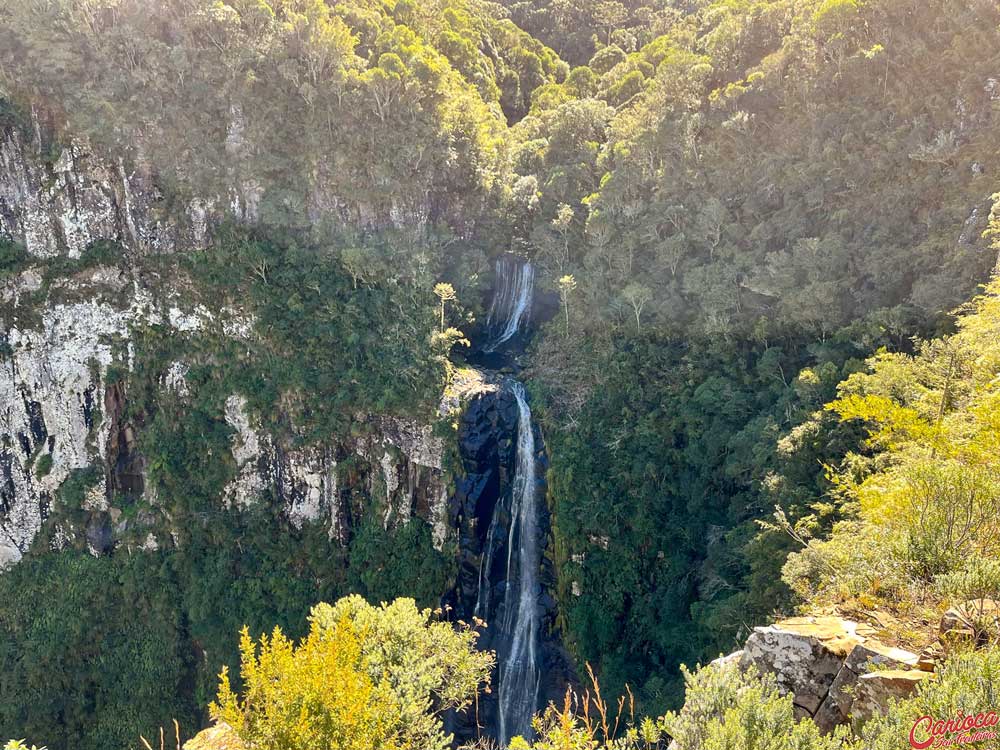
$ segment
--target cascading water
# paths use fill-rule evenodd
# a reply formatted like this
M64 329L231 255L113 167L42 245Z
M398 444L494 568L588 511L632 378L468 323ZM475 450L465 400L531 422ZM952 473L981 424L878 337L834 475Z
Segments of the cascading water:
M502 515L495 510L487 537L487 545L480 574L480 589L476 609L477 616L492 617L488 575L493 565L496 546L506 541L505 587L495 613L498 617L494 639L498 653L498 739L503 747L516 735L530 736L531 719L537 708L541 671L539 667L538 643L540 620L538 598L540 587L538 577L541 561L539 538L536 475L535 441L530 409L521 383L511 381L508 386L516 401L518 410L515 471L510 500L509 528L505 540L498 533L497 519Z
M481 374L484 387L465 407L458 434L463 473L456 483L453 505L461 532L459 575L453 596L463 617L473 616L487 622L478 645L497 654L497 666L493 678L493 691L480 702L474 724L456 720L456 735L469 740L490 737L506 748L514 736L532 736L531 720L541 705L561 697L576 675L559 639L556 623L556 604L551 594L554 578L552 567L544 555L549 521L545 498L541 434L534 425L523 383L499 375L503 369L518 369L517 355L521 349L508 344L525 336L532 316L534 269L528 261L509 254L497 259L494 294L484 326L479 330L484 340L477 350ZM542 312L550 301L542 294Z
M529 261L520 262L511 256L502 256L496 260L496 272L497 284L487 318L487 330L491 339L483 351L492 353L517 334L526 323L530 314L534 275L534 268Z

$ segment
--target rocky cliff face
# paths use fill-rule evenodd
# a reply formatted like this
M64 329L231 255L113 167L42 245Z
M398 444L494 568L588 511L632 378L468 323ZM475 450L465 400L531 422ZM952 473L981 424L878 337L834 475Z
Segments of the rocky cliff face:
M78 256L96 239L114 239L134 253L159 253L204 246L213 225L226 218L253 223L267 219L267 187L283 188L254 170L251 156L260 145L250 141L242 109L233 105L224 145L227 166L213 187L189 185L181 162L172 178L183 186L179 192L188 196L181 207L166 199L145 153L155 132L130 146L128 159L101 153L81 137L60 143L47 113L32 109L30 124L20 127L0 125L0 233L20 240L35 257ZM307 177L302 187L303 218L315 224L422 231L435 220L445 219L461 233L470 232L473 219L482 209L482 197L473 192L462 197L450 196L447 203L431 195L445 179L442 175L429 175L427 185L406 195L386 195L384 191L352 192L342 176L323 164Z
M133 331L153 324L180 333L204 332L252 343L253 320L240 309L214 313L185 299L182 288L170 279L149 279L131 263L137 257L203 246L213 217L204 201L194 201L180 214L169 215L158 206L161 198L149 174L100 157L79 141L63 147L54 162L43 159L40 135L33 142L15 127L0 130L0 234L21 243L33 259L79 259L97 240L109 240L124 248L129 259L115 268L96 265L50 279L34 267L0 281L0 504L0 567L19 561L60 503L60 487L82 471L97 474L86 483L80 504L88 520L82 529L65 522L49 537L56 546L84 536L91 551L101 552L117 544L127 524L116 504L118 497L152 494L138 442L141 427L127 418L129 394L119 379L109 377L109 368L131 370L135 357ZM385 525L404 523L415 513L431 522L438 546L447 538L447 478L442 465L444 446L428 425L377 415L357 415L358 435L300 448L270 435L247 409L245 398L235 392L226 400L225 419L232 431L231 451L237 474L218 501L244 507L270 496L294 526L321 521L334 541L345 540L352 495L383 499ZM170 364L158 387L186 398L188 362L181 359ZM150 535L148 546L163 542ZM351 470L337 472L348 461Z
M131 331L135 325L156 323L180 330L214 327L235 336L247 333L238 313L221 321L201 309L185 310L158 299L101 268L83 277L66 281L58 291L81 296L79 301L59 302L50 299L41 310L37 327L14 326L5 333L6 351L0 363L0 555L0 565L17 561L31 544L56 502L59 488L74 471L98 465L102 478L88 491L84 507L95 514L109 514L104 522L114 525L117 520L113 502L117 493L140 494L145 486L143 460L135 455L136 427L122 421L126 397L118 383L109 382L108 369L122 351L128 364ZM290 450L268 434L246 410L244 397L234 393L227 401L226 420L233 429L232 454L239 472L219 500L247 507L271 490L293 525L319 520L328 525L331 539L344 539L348 512L342 499L350 489L386 499L385 523L405 523L415 511L433 523L436 543L443 543L447 535L447 482L442 466L443 442L432 435L430 426L387 417L358 415L366 436ZM39 282L30 271L7 285L0 302L11 304ZM161 386L184 394L186 362L173 362ZM353 488L338 485L337 457L354 457Z
M123 160L113 161L94 152L85 141L77 140L58 148L58 156L53 160L44 159L41 126L35 121L35 138L29 140L19 128L9 127L0 130L0 232L23 243L32 257L47 258L63 255L75 259L96 239L116 240L134 252L169 252L179 246L196 247L205 242L208 217L205 201L192 200L181 219L162 210L162 197L149 171L140 165L127 168Z
M366 437L347 441L336 445L321 445L289 450L284 448L269 435L247 414L245 397L234 395L227 400L226 419L234 429L232 451L238 467L238 476L225 488L225 501L241 506L250 504L270 490L279 500L286 516L295 527L318 520L327 526L331 540L345 541L353 508L344 500L343 481L338 478L338 456L354 460L352 489L361 491L366 497L385 497L383 523L387 526L407 523L416 513L432 524L434 544L439 550L449 535L448 488L442 467L443 441L433 435L430 426L396 418L359 416L370 428Z

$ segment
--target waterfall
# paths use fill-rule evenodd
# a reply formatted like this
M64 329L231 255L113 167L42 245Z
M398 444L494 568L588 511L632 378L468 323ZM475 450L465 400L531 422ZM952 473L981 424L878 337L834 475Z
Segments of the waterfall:
M530 311L533 286L534 270L529 261L520 262L509 256L502 256L496 260L496 287L487 318L487 328L491 339L485 351L492 352L518 333L522 325L527 322Z
M473 615L488 623L479 646L495 650L497 657L493 696L488 707L487 732L505 748L515 735L531 737L531 721L542 697L542 663L549 663L542 627L547 614L542 597L541 568L546 522L545 507L539 507L540 479L536 470L536 442L531 413L523 384L508 378L490 401L494 445L489 469L479 465L481 447L471 448L470 464L479 471L480 488L493 487L488 507L490 514L478 555L478 587L474 604L465 600ZM509 254L497 258L494 293L483 331L486 344L478 351L492 354L525 329L530 317L533 292L534 269L530 262ZM474 532L480 535L487 518L476 503L469 507L475 521ZM487 361L509 362L510 353L501 353ZM508 437L516 438L512 446Z
M518 407L518 420L515 475L511 499L510 525L507 542L506 585L503 595L499 630L508 647L500 650L498 675L499 689L499 741L504 747L514 735L530 736L532 717L537 707L540 675L537 651L539 634L538 579L541 557L538 534L538 517L536 481L535 445L531 415L522 384L513 381L510 386Z

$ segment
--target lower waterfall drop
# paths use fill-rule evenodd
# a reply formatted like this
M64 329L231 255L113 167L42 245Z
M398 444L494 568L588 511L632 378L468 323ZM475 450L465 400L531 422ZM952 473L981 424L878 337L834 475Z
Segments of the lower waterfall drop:
M507 543L506 584L500 612L499 630L508 648L500 650L498 675L499 695L498 738L502 747L506 747L512 737L518 735L530 736L532 717L537 708L539 686L541 674L538 661L539 615L538 599L541 552L538 536L538 514L536 484L535 443L530 409L521 383L511 382L510 387L518 406L518 420L515 475L511 500L511 518Z

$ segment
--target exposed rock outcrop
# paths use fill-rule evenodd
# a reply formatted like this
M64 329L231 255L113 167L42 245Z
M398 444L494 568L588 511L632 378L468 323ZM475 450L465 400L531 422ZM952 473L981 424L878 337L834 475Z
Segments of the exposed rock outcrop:
M188 333L210 328L220 335L248 337L251 326L236 313L221 317L201 308L185 309L155 298L143 288L110 278L103 268L62 282L61 295L81 300L45 304L38 319L6 331L0 363L0 567L17 562L32 543L58 499L58 488L77 470L98 470L83 506L94 514L107 514L112 497L139 498L146 489L144 461L137 447L139 426L125 419L127 395L121 383L107 379L111 364L132 368L132 328L156 323ZM386 524L405 523L415 512L433 524L435 543L440 547L448 536L447 479L443 470L443 441L432 434L431 426L386 416L356 417L364 426L360 437L343 436L334 443L288 448L272 438L246 413L245 399L235 394L228 400L225 417L234 431L232 451L239 472L222 499L247 507L269 492L295 527L318 519L327 524L331 539L344 539L349 508L338 485L337 462L355 455L352 480L363 495L384 499ZM111 518L95 516L85 529L87 545L97 554L113 546ZM35 272L29 271L0 287L0 304L16 304L18 298L36 288ZM186 398L185 362L172 362L164 377L163 387Z
M911 697L921 683L933 677L933 673L915 669L890 669L871 672L859 676L851 710L851 723L856 728L872 717L878 715L884 715L888 710L892 701Z
M910 695L922 677L910 678L910 672L928 673L913 669L919 660L915 654L880 643L871 627L836 617L793 617L770 626L756 628L747 641L740 660L742 668L754 667L759 671L774 674L780 690L793 696L794 705L800 716L812 718L823 731L831 731L835 726L848 723L856 716L861 719L869 718L890 696L899 697ZM873 679L866 683L865 702L857 704L858 684L870 674L883 674L874 670L905 670L908 677L893 681Z
M98 461L105 461L111 422L100 410L104 400L104 375L113 358L113 338L125 336L131 323L143 314L144 306L138 299L126 309L118 309L96 299L85 302L45 307L39 329L14 328L7 332L8 354L0 360L0 532L0 565L16 562L31 542L48 513L56 490L74 469L83 469ZM42 459L49 468L44 474L39 468Z
M183 745L183 750L245 750L245 745L237 736L228 724L220 722L212 725L198 733Z
M54 163L42 159L40 136L29 142L17 127L0 128L0 232L22 242L31 255L41 258L63 255L77 259L92 241L100 239L114 240L137 252L170 252L177 246L196 247L205 242L203 211L197 202L192 203L184 220L161 218L154 209L162 198L147 169L126 167L123 161L114 162L95 153L85 141L77 139L62 148Z
M957 604L946 611L940 621L939 630L941 641L946 647L957 641L965 641L980 644L1000 636L1000 602L990 599L974 599Z
M234 393L226 402L226 420L234 430L232 450L237 466L237 476L224 491L227 501L243 507L254 503L266 492L272 492L293 525L300 527L307 522L321 521L326 523L331 540L345 541L351 516L364 509L352 508L338 478L338 464L352 456L356 458L353 481L354 489L363 490L366 496L384 502L384 522L386 526L407 522L416 513L432 525L435 543L439 549L449 534L447 481L443 469L443 440L434 436L430 426L392 417L357 417L366 427L363 437L340 440L336 443L289 449L267 434L247 412L246 399Z
M105 512L112 497L143 495L145 466L137 448L137 426L124 420L126 395L120 383L108 381L108 369L124 351L129 368L132 326L159 323L187 332L213 326L238 334L242 326L217 320L205 309L182 310L157 301L139 288L116 288L117 305L105 301L96 293L83 301L45 306L37 327L12 328L6 335L6 353L0 361L0 566L18 561L34 540L56 501L58 489L73 471L99 467L98 485L88 495L87 510ZM289 449L265 434L246 412L244 399L235 394L228 400L225 417L235 432L232 449L238 472L224 497L242 507L256 502L266 491L274 494L293 526L323 519L332 539L344 539L346 513L337 478L337 461L354 454L359 460L354 472L366 493L386 501L386 523L404 523L416 512L432 523L439 547L448 535L447 482L442 466L443 443L428 426L389 417L358 417L366 425L361 438L346 437L334 443ZM163 385L183 395L186 391L183 363L172 363ZM111 544L107 524L86 530L91 549L97 553ZM0 300L18 295L30 278L9 284ZM87 293L86 282L73 281L74 290Z
M834 617L792 618L769 626L756 628L746 642L741 664L745 668L753 665L761 672L770 672L775 675L780 689L794 695L795 705L811 716L816 713L849 654L872 633L864 629L859 633L857 624Z
M910 652L886 646L872 638L868 638L853 648L835 677L827 695L813 716L814 720L821 729L828 732L838 725L867 720L878 706L880 695L877 689L873 690L868 704L859 704L857 700L857 684L872 674L882 674L871 670L902 669L917 666L917 657Z

